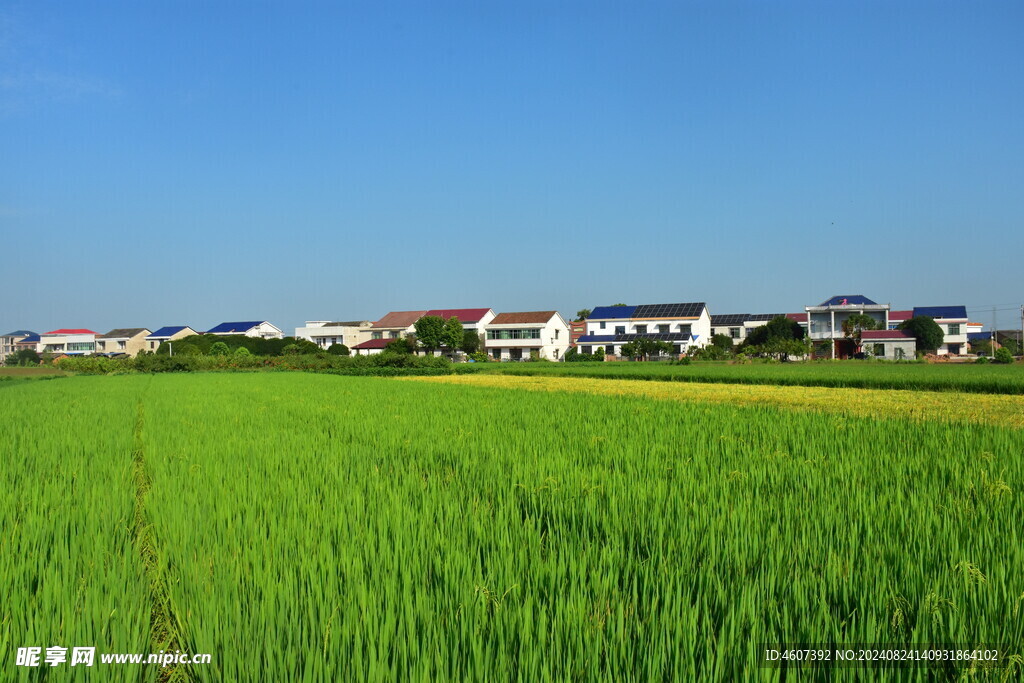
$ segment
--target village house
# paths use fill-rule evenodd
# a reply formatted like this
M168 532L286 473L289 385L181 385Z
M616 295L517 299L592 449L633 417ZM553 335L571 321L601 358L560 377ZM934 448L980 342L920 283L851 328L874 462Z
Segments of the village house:
M537 311L535 312L514 312L497 314L486 326L486 337L484 347L488 355L497 360L528 360L532 358L556 361L562 359L570 344L570 326L557 311Z
M673 348L673 354L680 355L687 353L690 349L707 345L711 337L711 317L706 305L702 301L693 303L653 304L633 306L604 306L593 309L586 321L586 333L577 340L577 345L581 353L590 354L602 348L607 356L619 356L623 345L636 339L645 338L668 342Z
M127 355L134 358L139 353L147 349L147 337L151 331L145 328L118 328L97 337L97 345L96 352L105 355Z

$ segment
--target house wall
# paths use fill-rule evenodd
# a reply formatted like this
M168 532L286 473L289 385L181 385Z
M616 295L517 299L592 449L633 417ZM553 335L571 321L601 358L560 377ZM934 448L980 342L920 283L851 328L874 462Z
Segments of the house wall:
M908 340L888 341L864 340L864 346L874 357L883 358L887 360L899 360L903 359L910 360L915 358L916 350L916 342L912 339L906 339ZM881 345L883 349L883 353L879 356L876 352L876 345Z
M148 339L144 340L144 350L155 353L163 341L173 341L198 334L198 333L190 328L186 328L179 331L169 337L153 340Z
M57 354L62 353L72 355L86 355L96 352L96 339L94 334L80 334L78 335L42 335L36 349L38 353L52 353Z
M936 323L940 326L944 334L944 339L942 344L937 351L937 355L946 355L952 353L967 354L967 335L968 329L967 320L963 319L936 319Z
M514 356L513 349L519 349L523 359L529 359L531 350L538 352L540 358L554 361L561 360L570 346L571 338L570 326L557 314L543 324L533 323L514 323L494 325L488 325L486 332L505 330L526 329L540 329L540 337L535 339L489 339L485 332L484 349L488 355L499 360L509 360Z
M325 349L334 344L343 344L351 349L354 346L370 339L370 328L373 323L368 322L358 326L340 326L314 325L308 322L306 327L296 328L294 337L308 340Z
M124 353L134 358L142 351L148 349L148 343L145 338L151 333L145 330L129 338L97 338L97 352L102 353Z
M0 338L0 363L6 360L7 356L12 354L20 350L17 344L18 341L25 338L24 336L4 336Z

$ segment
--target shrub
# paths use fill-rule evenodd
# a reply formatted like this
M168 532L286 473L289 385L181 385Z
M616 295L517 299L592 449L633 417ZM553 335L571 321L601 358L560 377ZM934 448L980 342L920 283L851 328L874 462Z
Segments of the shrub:
M350 351L349 347L343 344L332 344L327 350L328 354L340 356L349 356L351 352Z
M1004 347L1001 347L995 351L993 362L1001 364L1010 364L1014 362L1014 358L1010 350Z

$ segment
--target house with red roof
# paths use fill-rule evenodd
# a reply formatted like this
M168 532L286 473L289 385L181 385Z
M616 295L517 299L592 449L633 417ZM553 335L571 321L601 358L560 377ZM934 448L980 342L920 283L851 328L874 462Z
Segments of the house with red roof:
M96 339L97 333L91 330L83 328L61 328L41 334L37 347L37 352L59 355L87 355L96 352Z
M493 317L486 329L485 350L494 360L528 360L532 357L554 361L561 360L571 343L571 328L557 311L535 311L503 313Z

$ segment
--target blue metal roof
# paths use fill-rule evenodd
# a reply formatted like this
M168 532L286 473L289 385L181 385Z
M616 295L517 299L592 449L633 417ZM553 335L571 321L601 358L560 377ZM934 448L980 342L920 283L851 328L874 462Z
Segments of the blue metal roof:
M36 333L33 333L22 339L20 343L36 343L40 342L40 335Z
M987 340L991 339L992 335L990 332L971 332L966 335L969 341Z
M914 317L923 316L928 316L933 318L954 319L967 319L966 306L934 306L932 307L915 307L913 310Z
M148 339L152 339L164 337L170 337L184 329L188 326L164 326L146 337Z
M837 295L822 303L821 306L857 305L879 305L874 301L862 295Z
M33 335L37 333L27 330L16 330L3 336L10 337L24 337Z
M616 319L631 318L637 306L602 306L593 309L588 319Z
M577 344L600 343L608 343L616 341L616 335L583 335L577 339Z
M222 323L209 330L206 334L231 333L236 332L243 333L259 325L265 321L245 321L241 322L228 322Z

